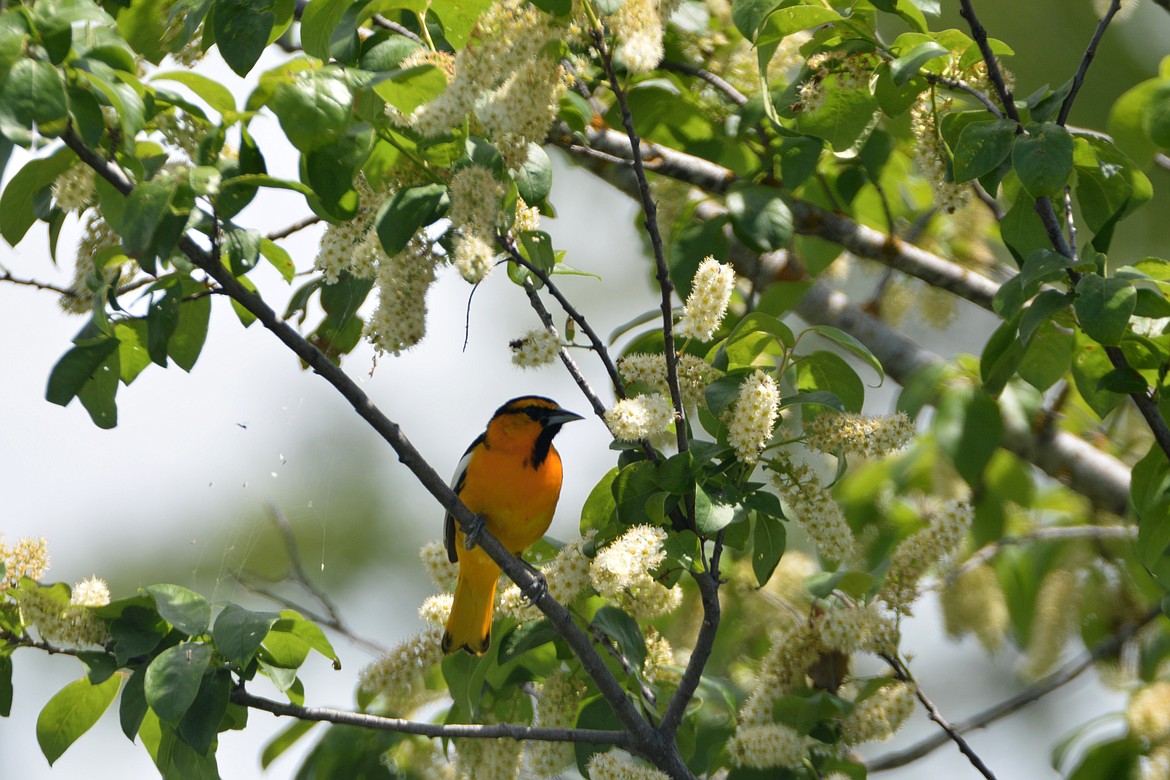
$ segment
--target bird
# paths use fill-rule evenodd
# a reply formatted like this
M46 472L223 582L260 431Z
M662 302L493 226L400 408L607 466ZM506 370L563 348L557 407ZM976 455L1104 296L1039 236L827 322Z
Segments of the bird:
M472 442L461 459L451 485L463 504L483 522L483 526L508 550L517 556L543 536L550 524L559 499L563 474L561 458L551 442L565 423L583 419L580 415L564 409L551 399L533 394L511 399L496 410L483 433ZM450 512L445 516L444 541L449 560L459 565L453 604L440 645L445 655L461 650L480 656L490 647L492 614L500 567L479 547L467 548L465 535Z

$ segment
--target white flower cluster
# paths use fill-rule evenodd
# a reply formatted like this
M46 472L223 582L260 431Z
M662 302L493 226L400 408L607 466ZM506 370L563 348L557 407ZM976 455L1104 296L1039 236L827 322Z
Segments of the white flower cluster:
M821 480L807 464L794 464L786 459L777 462L773 477L773 483L788 509L789 516L797 521L809 536L823 558L833 561L845 561L853 555L856 546L854 537L841 509Z
M566 89L566 76L564 68L543 57L536 57L516 71L477 108L477 116L484 126L491 131L491 136L509 169L518 170L527 160L529 143L542 141L557 112L560 99Z
M700 341L710 340L723 320L735 285L735 274L732 266L719 263L709 256L700 263L693 279L691 292L688 296L682 315L675 329L675 333L682 338L694 338Z
M593 587L603 596L616 602L636 618L647 619L667 614L677 608L681 601L681 589L677 586L667 588L653 578L651 572L665 560L664 544L667 533L661 528L645 525L638 525L631 528L605 548L598 552L590 567L590 577Z
M994 569L986 564L979 564L962 572L946 583L940 594L940 604L946 633L953 638L958 638L967 633L973 633L988 652L995 652L1001 648L1010 626L1010 616L1004 593L1000 586Z
M646 353L632 353L617 360L617 368L624 381L633 384L639 384L665 395L669 395L665 355ZM680 354L675 365L681 397L684 407L693 407L705 404L705 391L708 384L723 374L701 358L688 354Z
M728 753L733 765L760 769L785 766L797 766L802 764L806 748L812 743L811 737L803 737L790 727L779 723L765 723L754 725L743 725L737 728L727 745Z
M804 430L806 445L812 449L831 454L839 451L847 455L856 455L868 458L880 458L906 447L913 438L915 430L908 416L902 411L889 416L870 416L852 413L841 413L829 412L821 414L806 425Z
M946 104L937 104L932 90L927 90L920 94L917 101L911 110L911 130L915 137L915 161L920 171L931 187L935 207L947 213L952 213L967 203L969 189L948 179L948 155L937 127L936 113L945 110Z
M822 650L817 630L811 623L804 621L783 632L778 632L773 636L771 648L762 660L754 688L740 712L741 727L771 723L773 707L778 698L793 688L804 685L807 671L819 658Z
M490 6L479 18L466 46L455 57L454 74L446 90L435 99L415 110L410 120L417 131L428 136L442 135L461 123L490 93L523 68L542 59L540 52L556 34L552 16L522 0L503 0ZM545 60L545 67L552 71L556 67Z
M590 530L585 535L576 538L565 544L554 559L540 570L546 579L549 595L559 603L566 606L572 604L590 585L590 560L585 554L585 549L593 540L596 531ZM507 580L497 599L497 607L504 613L523 621L541 617L539 610L525 600L518 587Z
M22 538L14 545L6 544L0 533L0 561L4 562L5 570L4 575L0 580L0 595L11 587L15 587L23 576L33 580L40 580L48 569L50 560L46 539L42 537L35 538L29 537Z
M454 743L457 751L456 760L457 776L462 779L471 780L513 780L518 776L520 767L521 743L513 739L455 739Z
M844 606L828 610L818 622L821 641L827 649L849 655L861 651L878 653L893 651L896 647L897 628L895 622L887 615L882 612L876 603L852 607Z
M842 722L842 733L845 742L850 745L886 740L893 736L913 712L916 706L916 693L913 685L899 680L883 686L866 698L856 703L855 707Z
M613 60L632 74L648 73L656 68L664 55L663 42L665 22L679 4L679 0L627 0L607 22L618 41Z
M1155 681L1136 690L1131 697L1125 713L1125 718L1131 735L1152 746L1162 745L1170 742L1170 681Z
M512 361L515 366L523 368L533 368L551 364L555 362L559 356L561 347L561 342L558 334L545 328L527 330L520 338L512 340L509 344L512 354Z
M1119 9L1113 18L1113 21L1123 21L1131 17L1139 5L1142 0L1121 0ZM1094 11L1099 18L1104 18L1113 0L1093 0L1093 5Z
M452 608L454 597L451 593L440 593L427 597L419 608L418 612L419 616L424 622L433 626L444 626L448 619Z
M959 501L947 501L930 513L928 525L900 543L892 554L889 568L880 595L892 609L909 614L919 592L918 583L930 568L946 557L954 553L962 542L973 519L973 512L970 505Z
M155 127L168 145L182 151L189 161L193 161L197 159L199 146L204 134L204 129L198 120L177 108L160 111L153 119Z
M668 775L660 770L642 764L625 752L617 750L612 750L605 753L596 753L590 759L587 765L589 776L593 780L669 780Z
M661 393L652 393L619 400L605 414L605 421L614 438L623 441L637 441L643 439L656 439L669 431L670 426L675 422L674 410L669 399Z
M504 187L487 168L472 165L462 169L453 176L449 186L450 204L448 215L454 236L453 260L464 279L470 283L478 283L492 270L497 252L494 244L499 207L504 194Z
M322 235L314 265L324 276L326 283L331 284L336 282L342 270L360 278L369 278L375 275L379 258L384 257L373 224L381 199L372 189L363 175L359 174L353 183L359 198L359 203L353 219L336 224L328 224Z
M547 677L540 686L532 726L550 728L569 728L573 726L577 708L584 692L584 687L565 672L558 670ZM558 777L574 760L574 750L571 742L535 741L526 742L525 764L532 777Z
M668 639L652 626L648 626L645 636L647 654L643 664L643 676L646 682L653 684L658 683L677 684L681 678L681 671L678 667L672 646Z
M57 207L66 212L75 211L79 213L94 202L96 198L94 170L86 164L77 163L56 178L52 185L52 194Z
M108 586L100 579L94 577L75 584L69 603L64 605L41 588L23 594L20 605L21 616L24 624L36 629L44 641L60 647L82 648L104 644L110 638L106 625L94 616L89 608L103 606L109 603L110 597Z
M780 392L775 380L768 372L757 370L741 384L738 397L731 409L728 423L728 441L735 448L737 457L742 463L753 464L758 461L760 453L771 437L779 414Z
M359 688L371 695L383 695L392 712L406 714L428 698L423 683L423 677L427 670L442 660L441 640L443 632L442 626L433 624L414 634L362 669L358 677Z
M120 244L121 239L109 226L99 209L94 209L87 214L77 248L73 278L69 288L71 295L62 295L59 301L61 308L66 312L78 314L88 314L93 307L95 289L103 283L108 284L116 278L120 265L108 265L102 268L102 280L100 284L96 274L97 255L107 249ZM125 264L125 268L134 268L130 264Z
M404 249L393 257L388 257L371 231L374 254L379 258L377 268L378 306L366 326L366 335L378 353L389 352L396 355L418 344L426 334L426 297L436 277L436 268L439 261L430 242L420 234L413 236Z
M444 542L440 540L433 540L420 547L419 556L431 580L440 591L447 591L453 588L456 582L458 574L458 564L450 561Z
M1079 620L1080 592L1076 573L1068 569L1058 568L1047 574L1041 584L1036 600L1030 640L1021 674L1028 679L1037 679L1050 671L1060 660L1061 654L1069 638L1073 635Z

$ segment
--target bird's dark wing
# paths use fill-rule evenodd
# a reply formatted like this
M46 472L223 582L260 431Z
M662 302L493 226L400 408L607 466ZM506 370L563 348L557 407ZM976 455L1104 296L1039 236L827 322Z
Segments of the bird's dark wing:
M467 449L460 461L450 484L451 488L456 494L460 494L465 483L468 465L473 451L485 441L485 434L480 434ZM454 517L449 513L445 515L444 528L444 542L450 562L454 563L458 562L456 547L456 541L455 537L456 525Z

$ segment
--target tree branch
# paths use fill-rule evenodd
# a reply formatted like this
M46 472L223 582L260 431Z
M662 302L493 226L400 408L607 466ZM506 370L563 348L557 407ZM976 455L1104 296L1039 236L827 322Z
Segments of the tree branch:
M946 582L952 582L965 573L993 559L1004 547L1038 542L1061 541L1079 539L1108 540L1136 540L1138 530L1137 526L1110 526L1087 525L1083 526L1062 526L1041 528L1016 536L1006 536L985 545L945 575Z
M1100 643L1090 652L1081 658L1071 662L1042 680L1017 694L976 714L965 720L953 724L953 728L961 734L985 727L1014 713L1074 680L1100 660L1114 654L1143 628L1163 614L1159 605L1148 611L1142 618L1118 631L1114 636ZM866 763L867 771L875 773L901 767L920 759L946 743L949 738L943 734L936 734L904 750L889 754Z
M730 102L740 107L747 104L748 98L731 84L719 76L703 68L686 63L664 60L659 65L659 69L676 72L695 77L704 81L723 95Z
M1083 84L1087 71L1095 56L1098 45L1110 23L1120 8L1121 0L1111 0L1106 12L1099 22L1087 46L1074 76L1070 92L1062 103L1057 119L1057 123L1063 127L1066 123L1073 104Z
M356 726L369 729L411 734L444 739L460 738L483 739L508 738L518 740L549 741L594 744L619 747L628 750L636 750L629 733L624 731L524 726L513 724L437 724L379 716L324 707L311 707L276 701L251 694L242 685L232 690L231 701L235 704L305 721L314 721Z

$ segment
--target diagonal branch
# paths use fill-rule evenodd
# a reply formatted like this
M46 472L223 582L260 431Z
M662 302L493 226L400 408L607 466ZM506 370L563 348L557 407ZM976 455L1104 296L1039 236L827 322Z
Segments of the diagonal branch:
M1057 125L1065 125L1074 102L1083 84L1087 71L1095 56L1098 45L1110 23L1120 9L1121 0L1111 0L1106 12L1099 22L1083 55L1073 79L1070 91L1063 102L1057 120Z

